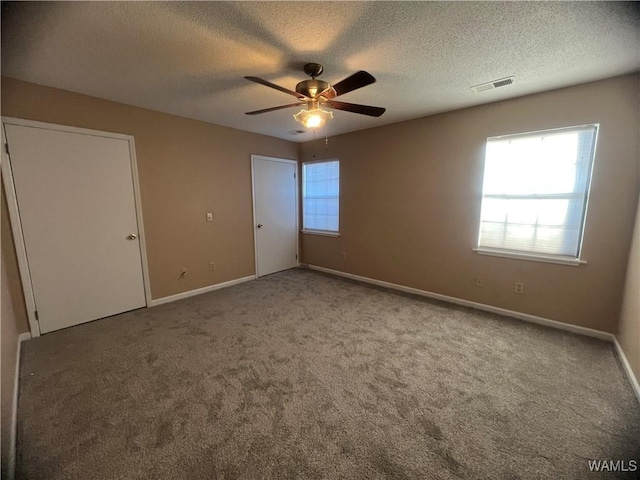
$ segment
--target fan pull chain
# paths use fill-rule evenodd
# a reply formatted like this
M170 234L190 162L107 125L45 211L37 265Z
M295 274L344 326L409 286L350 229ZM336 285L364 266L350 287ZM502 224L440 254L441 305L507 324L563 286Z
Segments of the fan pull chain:
M315 150L316 131L315 128L313 131L312 129L313 135L314 145L313 149ZM316 159L316 155L315 153L311 156L315 159Z

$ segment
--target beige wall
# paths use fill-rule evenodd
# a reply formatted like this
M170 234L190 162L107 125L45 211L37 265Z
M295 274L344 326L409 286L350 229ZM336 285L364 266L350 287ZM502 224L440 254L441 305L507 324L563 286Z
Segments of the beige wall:
M619 330L617 336L620 344L639 383L640 381L640 200L639 202L635 222L635 226L632 245L629 257L621 316Z
M7 209L3 190L1 194L1 220L0 231L3 238L1 252L1 276L0 280L1 292L0 302L1 306L0 318L1 354L1 435L0 439L1 451L2 479L8 475L8 462L11 434L11 422L13 415L13 403L18 341L18 334L29 331L20 284L18 269L13 244L11 240Z
M135 139L152 294L155 299L254 274L253 232L250 154L258 154L295 159L299 148L295 143L82 95L7 78L2 78L2 115L99 130L133 135ZM205 223L206 212L214 212L214 223ZM179 279L182 266L189 268L185 279ZM216 262L216 271L209 271L209 262Z
M301 145L300 158L306 160L336 157L341 160L341 238L303 235L302 260L307 263L569 323L611 332L616 332L621 302L623 285L639 188L638 129L639 75L631 75L433 116L330 138L326 149L324 140ZM583 257L589 264L577 267L477 255L471 250L476 246L483 173L483 151L486 138L490 136L583 124L594 122L601 123L584 240ZM513 281L525 282L525 295L513 294ZM475 276L483 276L485 283L483 289L475 286Z

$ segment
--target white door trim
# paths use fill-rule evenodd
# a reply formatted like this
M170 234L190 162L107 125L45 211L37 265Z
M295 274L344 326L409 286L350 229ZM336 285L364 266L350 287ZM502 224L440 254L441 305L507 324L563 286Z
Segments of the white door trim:
M5 190L10 221L17 259L29 325L32 337L36 337L40 336L40 329L35 317L35 302L27 260L25 244L17 206L17 200L14 185L12 172L9 162L9 157L6 150L6 143L4 128L4 117L2 120L2 180Z
M254 255L254 264L255 278L258 278L258 259L257 236L257 232L255 183L255 160L263 160L290 164L294 165L295 171L295 205L296 227L296 248L297 266L300 266L299 237L299 165L297 160L286 159L274 157L252 154L251 159L252 196L253 218Z
M37 337L41 334L35 314L35 300L22 229L11 165L10 156L6 152L5 125L17 125L72 133L76 133L124 140L128 142L129 148L135 203L135 208L138 225L138 232L142 265L143 280L146 306L150 305L152 299L151 295L146 247L146 238L144 230L134 136L94 130L2 116L2 179L7 197L7 205L11 222L11 227L17 254L18 263L29 323L32 337Z

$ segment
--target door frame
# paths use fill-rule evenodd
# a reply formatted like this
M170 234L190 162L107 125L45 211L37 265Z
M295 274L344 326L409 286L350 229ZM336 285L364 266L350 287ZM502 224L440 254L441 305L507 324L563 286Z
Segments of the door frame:
M252 196L252 206L253 210L252 214L253 224L254 252L254 262L255 278L258 278L258 259L257 236L256 204L255 185L255 162L258 160L263 160L289 164L293 165L295 169L294 173L295 195L295 212L296 222L295 226L296 232L296 266L300 266L300 251L299 211L299 162L296 160L286 159L255 154L251 154L251 161Z
M151 295L145 233L144 229L134 136L95 130L3 116L1 118L2 149L1 162L2 181L5 189L12 233L14 241L27 314L32 337L37 337L41 335L39 324L35 314L36 307L34 294L22 228L11 164L10 154L7 153L7 142L5 136L5 125L16 125L72 133L89 135L124 140L128 141L130 159L135 208L141 257L145 303L147 307L151 304Z

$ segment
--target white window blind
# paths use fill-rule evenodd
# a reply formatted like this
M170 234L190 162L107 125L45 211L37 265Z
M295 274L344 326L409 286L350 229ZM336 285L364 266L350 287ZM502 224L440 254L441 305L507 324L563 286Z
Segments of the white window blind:
M311 162L303 164L303 230L337 233L339 226L339 160L330 160L332 161Z
M579 258L598 125L583 126L490 138L487 140L478 250L483 251L521 253L575 260Z

